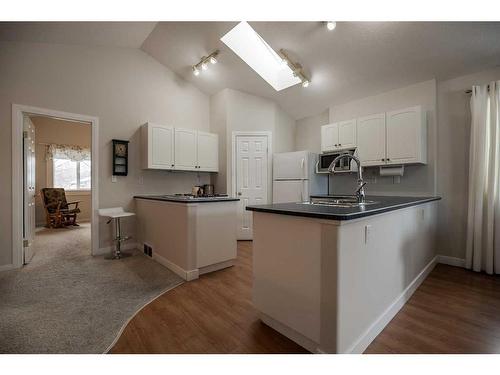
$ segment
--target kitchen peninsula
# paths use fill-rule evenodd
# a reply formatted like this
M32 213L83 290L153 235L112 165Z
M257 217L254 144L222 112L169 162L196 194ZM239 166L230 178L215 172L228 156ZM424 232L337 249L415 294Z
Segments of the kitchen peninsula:
M367 196L364 204L355 203L355 197L311 197L312 202L275 204L247 207L253 214L254 236L253 256L254 288L253 298L255 307L260 311L262 321L309 350L318 353L361 353L400 309L436 264L435 238L437 197L399 197Z
M187 281L198 278L202 274L232 266L236 257L237 242L236 237L237 213L237 204L240 199L224 196L194 197L187 195L140 195L135 197L137 220L138 243L145 248L145 252L150 251L152 258L165 266Z

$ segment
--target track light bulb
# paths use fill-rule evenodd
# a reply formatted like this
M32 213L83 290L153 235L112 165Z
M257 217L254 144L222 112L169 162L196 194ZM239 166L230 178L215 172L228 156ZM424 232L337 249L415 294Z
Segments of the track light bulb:
M310 83L309 80L305 79L307 80L302 81L302 86L303 88L307 88L308 87Z
M336 27L336 22L332 21L327 21L326 25L328 30L331 31L333 31Z
M208 68L208 64L205 62L204 61L201 65L202 70L207 70Z
M281 65L282 67L286 67L288 65L288 61L286 59L282 59L281 61Z
M215 56L211 56L210 59L209 58L211 64L216 64L217 62L217 60Z
M196 76L198 76L200 73L199 69L197 67L193 67L193 74Z

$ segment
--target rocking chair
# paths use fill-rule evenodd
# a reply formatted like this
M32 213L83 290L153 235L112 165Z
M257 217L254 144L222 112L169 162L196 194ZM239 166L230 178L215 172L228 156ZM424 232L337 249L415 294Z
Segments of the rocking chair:
M77 214L81 212L77 205L82 201L67 202L64 188L43 188L41 191L41 196L46 213L46 227L51 228L55 228L70 225L78 226L76 221L77 217ZM74 208L70 208L69 205L75 205Z

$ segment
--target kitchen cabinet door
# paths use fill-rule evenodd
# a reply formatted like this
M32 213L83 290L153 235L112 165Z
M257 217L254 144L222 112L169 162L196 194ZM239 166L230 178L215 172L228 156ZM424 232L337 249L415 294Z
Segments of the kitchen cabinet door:
M201 171L218 172L218 135L216 134L202 132L198 132L197 139L197 149L198 169Z
M197 130L175 128L174 135L175 133L175 169L182 170L198 170L197 155Z
M356 119L351 119L353 120L343 121L338 123L338 148L342 149L346 149L355 148L357 143L356 140Z
M174 131L173 127L151 123L147 123L141 127L142 169L165 169L169 170L174 168Z
M358 154L363 166L381 165L385 164L386 152L386 136L385 113L362 117L357 119L357 148Z
M338 123L333 124L325 125L321 127L321 151L324 152L336 150L338 147L339 142L339 138Z
M386 118L387 146L387 164L426 163L426 123L424 114L420 106L416 106L409 108L388 112L387 111Z

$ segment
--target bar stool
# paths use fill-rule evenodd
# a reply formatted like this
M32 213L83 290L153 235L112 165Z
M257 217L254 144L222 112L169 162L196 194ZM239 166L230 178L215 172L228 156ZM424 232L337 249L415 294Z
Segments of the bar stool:
M122 207L115 207L111 208L98 209L99 216L110 218L107 222L109 225L113 220L115 223L115 236L114 240L115 244L115 250L114 254L112 254L106 259L119 259L130 255L131 254L121 253L121 243L132 238L129 236L122 236L121 231L121 218L135 216L135 213L129 212L125 212Z

